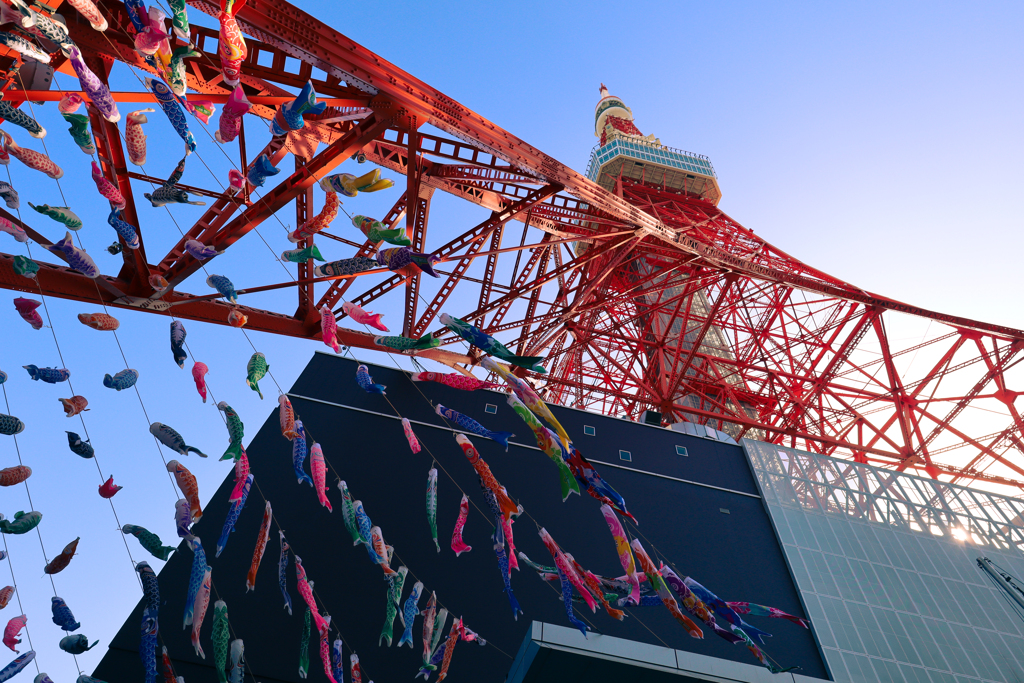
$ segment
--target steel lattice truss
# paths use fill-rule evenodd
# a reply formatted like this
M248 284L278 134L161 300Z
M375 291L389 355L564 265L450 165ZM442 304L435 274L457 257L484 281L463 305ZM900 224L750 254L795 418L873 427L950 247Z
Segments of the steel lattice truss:
M259 199L186 186L187 191L214 199L205 213L169 253L160 257L143 249L125 251L121 272L97 279L104 303L143 311L173 307L179 317L225 325L231 306L211 296L154 292L146 280L156 272L176 287L201 267L183 248L189 238L223 250L293 203L298 221L313 214L313 184L355 155L407 177L407 186L383 222L405 225L415 248L442 256L440 281L421 281L420 273L376 271L342 279L312 278L312 262L298 265L297 282L270 283L247 292L293 287L300 291L296 310L277 312L247 308L248 328L309 339L319 338L319 307L334 308L344 328L342 300L366 306L385 296L405 298L403 334L417 337L435 328L442 309L479 325L521 355L546 355L549 375L535 378L549 401L635 418L649 408L674 421L710 422L732 434L901 468L922 468L932 476L1024 487L1023 425L1006 374L1020 361L1024 331L931 312L878 296L811 268L769 244L706 201L619 178L612 193L283 0L250 0L236 17L250 48L241 76L255 115L266 119L310 78L329 107L299 131L267 145L274 164L292 153L295 170ZM99 34L67 4L58 8L92 69L104 77L118 61L150 72L132 44L130 23L121 3L105 0L98 3L114 29ZM93 113L92 126L104 173L129 200L124 219L139 226L130 180L154 180L128 170L118 129ZM188 61L188 86L206 99L223 102L229 92L219 74L215 31L193 25L193 40L203 57ZM466 231L429 230L429 207L437 189L491 210L490 217ZM45 295L96 302L97 284L69 268L44 265L37 278ZM943 330L920 344L900 344L886 329L894 314L921 316ZM474 351L456 345L419 354L465 370L479 360ZM979 430L968 410L982 405L1005 416L1002 430ZM11 255L1 255L0 287L38 292L13 270ZM370 334L341 329L342 344L374 349ZM354 245L354 255L373 255L379 245L326 235ZM7 101L53 99L50 93L8 93ZM910 355L928 359L913 376L901 369ZM50 242L12 215L0 211L43 246ZM191 7L216 17L216 5L190 0ZM477 301L469 310L450 310L456 288L459 302ZM942 465L949 450L963 466ZM239 141L242 164L246 158L244 132ZM510 278L497 277L514 260ZM447 346L457 341L438 331Z

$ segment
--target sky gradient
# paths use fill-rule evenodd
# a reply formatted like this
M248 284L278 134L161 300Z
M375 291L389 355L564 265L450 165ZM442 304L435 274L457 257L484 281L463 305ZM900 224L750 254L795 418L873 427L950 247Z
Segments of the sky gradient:
M602 81L632 109L639 129L666 144L710 156L723 191L722 210L766 240L821 270L880 294L944 312L1024 328L1018 291L1024 208L1024 152L1021 27L1024 7L1018 3L904 3L898 4L588 2L319 4L302 1L299 6L450 96L582 173L594 145L593 110ZM54 585L98 647L77 659L82 671L90 672L138 596L131 564L117 531L118 521L145 526L173 545L173 491L162 462L176 456L152 441L146 427L155 420L169 424L211 457L181 459L197 477L204 502L231 468L218 460L228 438L213 400L201 403L188 370L174 366L168 346L168 317L111 310L122 322L118 335L86 329L74 316L100 307L47 298L47 328L32 331L8 304L0 367L11 377L3 387L12 413L28 425L17 441L22 460L33 468L30 506L23 486L3 490L0 509L7 518L25 508L44 512L40 530L48 558L76 536L82 536L79 553ZM320 344L186 322L190 350L210 367L209 384L216 400L227 400L240 414L251 436L277 403L273 378L262 381L266 401L245 387L245 365L255 347L266 354L275 380L286 390ZM64 234L58 225L27 211L30 202L70 205L87 223L78 236L105 272L115 271L120 259L102 251L115 237L105 222L108 208L89 180L89 159L73 145L53 103L30 110L49 131L45 149L66 171L60 185L12 161L11 181L21 193L24 219L54 241ZM41 578L44 558L34 533L6 539L40 667L57 682L73 680L79 669L55 645L63 633L49 622L50 581ZM288 209L214 262L211 272L229 275L237 287L288 280L275 255L291 247L282 234L295 223ZM135 187L150 261L158 258L201 213L202 207L149 208ZM182 182L203 186L223 185L238 148L220 147L190 118L199 146ZM160 111L145 127L150 147L149 175L166 178L181 155L181 145ZM91 401L83 420L64 418L56 398L70 396L69 387L31 382L21 365L69 367L74 390ZM430 212L434 235L455 234L487 217L487 211L438 195ZM94 463L70 454L64 430L89 431L102 472L126 487L114 499L118 520L95 491L102 479ZM350 212L382 217L401 190L401 177L397 189L345 201ZM139 395L102 388L101 377L127 367L140 370ZM294 306L294 291L253 296L253 306ZM119 63L113 75L115 89L141 89L138 76ZM898 323L892 336L911 338L927 334L927 324L910 320ZM379 302L387 324L400 327L398 298ZM13 438L0 442L2 466L18 464ZM349 257L350 248L332 242L321 246L328 260ZM7 124L18 143L43 152L43 145ZM199 273L182 289L209 294ZM131 555L161 567L129 537ZM343 214L332 231L354 238ZM250 154L262 148L267 136L250 135ZM360 357L391 365L390 356L360 352ZM24 248L5 237L4 250L21 255ZM73 87L73 79L59 74L54 88ZM3 612L9 618L21 612L16 599ZM214 24L193 9L193 23ZM55 262L35 244L33 256ZM350 161L342 171L365 171ZM163 628L177 627L173 614Z

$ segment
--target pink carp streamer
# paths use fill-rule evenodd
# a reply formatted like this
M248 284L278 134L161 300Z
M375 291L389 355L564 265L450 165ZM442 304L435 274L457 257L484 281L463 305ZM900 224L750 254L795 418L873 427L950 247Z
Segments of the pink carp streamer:
M469 505L468 496L463 494L460 504L460 512L454 528L451 544L451 548L455 552L457 557L462 553L471 551L472 547L464 542L462 536L465 525L467 521Z

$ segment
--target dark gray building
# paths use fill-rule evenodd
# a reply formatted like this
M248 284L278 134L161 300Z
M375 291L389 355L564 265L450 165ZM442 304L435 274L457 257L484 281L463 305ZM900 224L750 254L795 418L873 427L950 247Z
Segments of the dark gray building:
M884 515L836 503L809 510L807 501L860 481L879 476L869 467L824 458L816 466L834 474L830 480L789 465L815 457L754 442L737 445L722 433L691 428L689 434L556 406L551 407L574 442L624 498L640 524L637 533L648 551L728 600L756 602L812 619L811 631L781 619L747 618L772 635L763 649L781 666L800 666L799 671L773 676L741 645L730 645L705 629L705 639L692 639L662 606L629 608L622 623L578 604L575 612L595 629L585 638L568 623L558 591L526 566L512 576L512 587L525 614L514 620L490 542L491 527L475 473L433 405L439 403L470 416L493 430L515 432L508 453L489 439L470 437L500 482L526 510L514 526L516 548L544 565L551 559L536 532L541 525L586 568L609 577L623 573L598 502L584 494L561 501L557 471L498 391L463 392L435 383L414 383L398 369L370 365L374 381L387 386L386 396L365 393L356 385L354 361L318 352L289 392L295 410L326 455L332 514L318 504L315 493L293 475L290 443L282 437L274 410L246 451L257 483L220 559L212 556L228 507L231 478L217 491L194 530L206 547L216 590L200 637L207 659L198 658L180 624L193 554L183 546L160 572L162 639L185 681L214 680L211 632L213 599L227 602L234 637L245 640L246 681L296 682L304 609L290 561L287 582L296 610L288 616L277 584L278 528L275 524L253 593L244 589L266 497L315 586L321 612L328 612L345 641L346 681L348 654L359 654L365 682L411 680L421 664L420 618L415 622L413 650L377 645L385 613L386 582L363 548L354 547L343 523L337 481L343 479L396 552L391 565L409 567L403 602L417 579L440 603L488 642L458 644L447 680L489 682L716 681L899 681L1023 681L1024 624L972 561L982 537L963 542L959 554L928 525L924 535L889 512L900 504L877 502ZM94 675L110 683L143 678L138 652L141 604L126 621ZM1020 500L998 499L997 506L1017 514L992 523L1003 546L983 551L1022 575ZM473 503L463 537L474 549L458 557L448 548L463 490ZM427 470L438 467L438 554L430 537L425 508ZM980 502L963 514L985 516L990 497L952 487L938 487ZM399 417L409 418L424 449L414 456L406 442ZM325 680L313 634L309 680ZM891 485L869 496L875 502L909 494ZM917 478L885 472L902 486L923 486ZM938 551L930 543L944 543L940 563L928 558ZM962 655L943 640L947 635L963 645ZM905 558L896 548L911 545L914 554ZM980 663L978 642L991 660ZM395 645L403 629L396 619Z

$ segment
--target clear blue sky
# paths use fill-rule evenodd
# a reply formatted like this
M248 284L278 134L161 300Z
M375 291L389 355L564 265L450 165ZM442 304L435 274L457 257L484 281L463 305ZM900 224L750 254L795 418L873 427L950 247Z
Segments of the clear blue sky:
M667 144L710 156L724 192L721 207L741 223L798 258L867 289L941 311L1024 328L1024 311L1018 302L1024 183L1020 30L1024 9L1019 3L857 3L631 3L319 3L314 11L329 24L570 166L583 171L594 143L592 114L601 81L632 108L639 128ZM74 317L99 307L48 299L50 319L64 358L60 360L49 329L33 331L8 304L0 367L11 376L5 385L12 412L29 425L18 441L24 461L35 470L29 483L49 556L80 535L79 554L54 582L98 648L78 660L90 672L139 594L110 509L95 491L101 480L93 464L69 453L64 429L82 432L78 418L64 419L56 398L71 396L67 386L31 382L20 366L30 364L71 368L73 387L91 401L85 419L103 469L126 487L114 499L121 522L144 525L172 544L174 500L147 422L167 422L212 457L181 459L198 476L204 503L230 469L216 460L228 439L213 403L201 404L188 371L172 364L167 318L116 310L128 366L141 370L139 388L149 420L134 393L104 389L100 378L126 367L112 334L86 329ZM210 368L212 394L237 408L251 436L276 404L274 382L266 378L262 403L244 384L245 364L253 350L239 330L186 322L190 347ZM90 181L88 159L72 143L53 103L36 108L51 156L66 169L60 187L87 224L78 234L103 270L114 272L119 259L102 251L115 237L105 221L107 208ZM78 672L56 645L62 633L49 622L50 587L35 534L7 538L40 667L58 681L72 681ZM240 287L288 279L272 254L288 248L283 227L271 220L260 231L271 249L253 235L216 260L210 272L226 274ZM319 344L251 334L283 388L289 386ZM165 177L179 159L181 147L161 112L150 115L150 175ZM178 234L166 211L145 206L141 185L135 189L151 262L173 244ZM438 196L431 213L431 232L439 240L482 220L484 211ZM13 162L9 168L24 202L62 204L56 183ZM229 161L192 118L201 157L224 184ZM397 196L397 190L345 201L351 212L381 217ZM0 509L7 517L29 507L21 486L2 491ZM190 159L184 182L205 187L215 183L199 158ZM64 232L46 218L22 212L27 221L55 240ZM254 306L294 305L292 292L253 297ZM191 225L203 209L172 206L171 213L182 226ZM142 87L121 64L115 70L115 88ZM400 328L399 298L375 307ZM350 248L331 241L321 246L329 260L350 256ZM17 464L13 439L1 438L2 466ZM18 143L42 151L42 145L8 124ZM208 294L202 275L187 282L186 291ZM134 557L161 566L129 539ZM9 253L25 253L22 246L1 235ZM333 231L354 238L342 215ZM57 87L71 87L73 79L60 75ZM176 615L167 615L164 628L176 628ZM16 599L1 615L18 615ZM213 23L190 9L194 23ZM252 152L266 140L253 133ZM54 262L35 245L33 255ZM295 227L287 209L281 221ZM907 336L923 333L909 324Z

